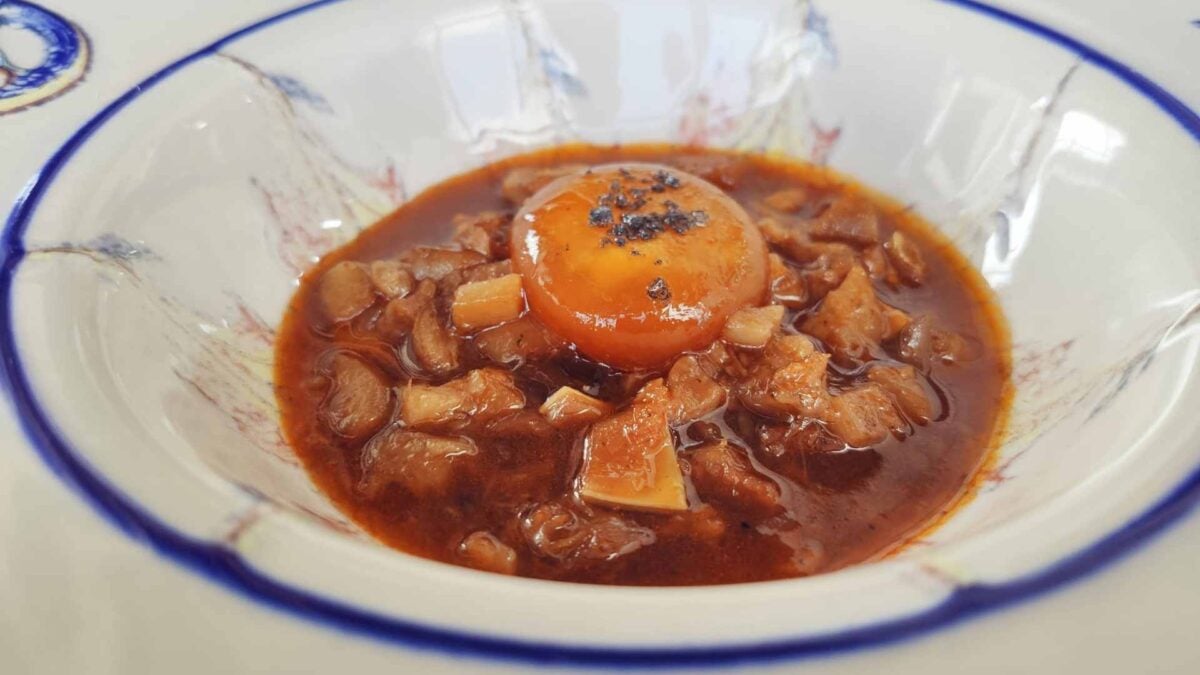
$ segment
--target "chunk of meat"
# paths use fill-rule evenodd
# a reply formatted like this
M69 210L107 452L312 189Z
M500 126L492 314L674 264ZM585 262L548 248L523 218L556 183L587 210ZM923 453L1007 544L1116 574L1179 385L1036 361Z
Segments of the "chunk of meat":
M790 457L795 458L805 455L834 452L843 450L847 447L845 442L831 434L822 423L815 421L806 421L799 424L763 425L759 428L759 441L763 450L775 457ZM801 469L806 460L801 459Z
M577 164L568 164L551 167L521 167L513 169L504 177L501 186L501 194L506 201L513 205L518 206L522 204L536 192L558 178L584 170L586 166Z
M400 417L408 427L421 430L452 428L463 428L470 424L484 424L508 412L525 408L525 395L515 384L510 373L491 368L475 369L464 376L438 386L419 384L409 384L401 392Z
M481 353L492 362L507 365L515 365L530 359L548 358L559 352L565 346L562 340L556 336L530 315L528 314L516 320L484 331L475 336L474 343Z
M727 400L727 391L703 370L698 359L690 354L677 359L668 373L665 382L668 392L669 422L674 425L685 423L698 419L721 408Z
M853 248L845 243L813 241L806 232L798 228L789 226L773 218L763 218L758 223L760 230L769 242L795 260L804 264L797 274L805 289L808 301L821 298L842 283L848 273L859 261Z
M899 367L883 366L872 367L866 375L869 381L880 385L892 398L909 419L919 424L927 424L934 417L934 407L922 378L913 367L908 365Z
M550 395L538 410L553 426L560 428L576 428L588 425L612 413L612 406L605 401L592 397L569 386L563 386Z
M777 253L770 253L769 258L770 288L773 304L794 308L804 307L808 301L808 295L807 288L803 279L798 272L789 265Z
M337 322L350 320L372 305L375 300L375 289L370 276L362 263L347 261L343 261L336 264L324 273L321 279L318 293L325 315L330 319Z
M458 341L443 324L436 311L432 306L426 306L417 316L412 328L411 343L413 353L418 363L429 372L440 375L446 375L458 369L459 365Z
M461 272L461 283L470 283L486 281L500 278L513 273L512 266L510 260L503 260L495 262L483 264L468 268Z
M434 496L447 490L458 469L458 464L477 453L477 448L469 438L440 436L412 431L393 425L372 439L363 451L363 471L359 486L359 492L369 499L377 499L390 485L399 485L412 494L421 497Z
M372 284L385 298L392 299L408 295L414 287L415 281L411 273L398 260L377 260L370 263L369 274Z
M452 272L461 270L488 262L488 258L477 251L471 250L460 250L430 247L416 247L404 253L400 259L408 268L416 280L422 280L429 279L436 280Z
M478 252L484 255L490 256L491 252L491 237L483 228L473 225L457 230L454 235L453 240L464 250L469 250Z
M949 364L969 361L978 357L978 351L964 338L954 333L937 328L930 317L923 315L909 322L898 334L894 348L899 359L924 371L928 371L933 360Z
M886 439L890 433L905 433L908 428L889 395L880 384L868 383L833 397L830 406L830 411L825 420L830 431L851 446L861 448L873 445Z
M536 411L529 409L521 409L499 415L484 426L485 432L493 436L519 442L523 439L547 439L556 435L556 429L543 416Z
M861 267L856 265L850 271L841 285L826 296L814 314L808 317L802 326L802 330L824 341L839 360L854 363L870 359L873 351L882 340L895 336L909 320L904 313L881 302L877 297L866 273Z
M494 211L485 211L473 214L457 214L452 220L455 232L453 240L463 248L477 251L491 258L508 258L508 229L511 224L512 214L508 212Z
M894 286L901 280L898 274L893 268L882 246L876 245L865 249L861 253L861 261L870 278L876 283L886 283Z
M693 482L702 499L727 505L742 511L762 516L768 515L779 510L780 489L774 482L754 469L744 450L723 440L691 450L685 455Z
M797 350L788 364L773 371L770 375L768 390L772 400L780 407L793 415L821 418L828 413L830 397L827 386L827 366L830 355L817 351L807 339L789 340Z
M792 187L775 191L763 199L764 205L773 210L785 213L797 213L808 202L809 196L808 190L802 187Z
M657 511L676 511L687 509L687 499L668 421L668 391L662 380L653 380L642 388L629 408L593 425L585 438L583 464L578 481L580 498L591 503L636 510Z
M737 158L713 155L681 155L664 160L667 164L697 176L727 191L734 190L748 169L748 163Z
M502 574L512 575L516 573L518 560L515 550L487 531L478 531L470 534L462 540L458 548L458 554L467 565L476 569Z
M525 308L525 303L520 276L512 273L494 279L465 283L456 289L451 311L452 322L459 331L472 332L517 319Z
M531 549L540 556L561 560L610 561L654 543L656 538L652 530L630 523L612 514L593 512L584 512L563 503L551 502L537 505L528 511L520 520L519 527Z
M902 279L910 285L918 286L924 283L926 275L926 264L917 244L899 231L895 231L884 247L891 262Z
M392 405L391 389L385 379L375 368L356 357L339 351L330 359L329 370L332 381L331 388L322 406L323 417L330 429L338 435L349 438L363 438L377 431L389 417Z
M771 305L764 307L743 308L734 313L728 320L722 332L722 338L728 343L747 348L760 348L766 345L773 334L779 330L786 309L781 305Z
M708 504L702 504L688 511L674 514L667 517L665 522L657 527L657 531L665 537L685 537L690 540L701 540L714 541L720 539L725 533L727 529L727 524L719 510Z
M716 340L707 348L697 355L698 362L707 374L718 380L731 378L736 379L745 375L747 370L734 352L734 350L721 340Z
M763 416L788 419L795 416L818 417L825 414L828 406L827 375L826 366L830 355L817 351L810 339L801 335L778 335L769 342L762 357L754 366L749 376L743 379L738 391L739 400L749 409Z
M827 243L811 245L815 255L812 260L800 273L808 291L810 301L822 298L842 284L850 272L857 264L857 259L852 248L844 244Z
M385 306L376 324L376 330L382 338L394 344L400 342L412 329L418 315L423 311L431 307L437 291L436 284L428 279L418 283L415 289L407 295L393 299Z
M868 246L879 242L879 216L874 206L865 198L856 194L844 193L836 198L816 217L809 222L808 231L814 239L836 240L859 246Z

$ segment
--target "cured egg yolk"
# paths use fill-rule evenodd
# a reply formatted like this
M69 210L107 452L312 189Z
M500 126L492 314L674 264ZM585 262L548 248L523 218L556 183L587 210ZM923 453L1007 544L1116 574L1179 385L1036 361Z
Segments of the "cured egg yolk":
M667 167L653 164L624 163L600 166L558 179L529 198L515 218L510 241L515 269L522 277L529 307L537 318L588 357L621 369L651 369L667 367L681 352L703 349L718 337L728 317L740 308L761 303L767 291L768 271L767 248L758 229L735 201L704 179Z

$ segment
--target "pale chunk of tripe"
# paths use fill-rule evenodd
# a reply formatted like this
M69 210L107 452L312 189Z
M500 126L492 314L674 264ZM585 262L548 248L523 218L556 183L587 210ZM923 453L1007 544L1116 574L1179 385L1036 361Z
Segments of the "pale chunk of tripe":
M688 506L682 475L677 459L668 419L668 391L660 378L645 384L630 407L594 424L585 437L583 463L578 482L579 496L588 503L630 510L665 512L686 510Z

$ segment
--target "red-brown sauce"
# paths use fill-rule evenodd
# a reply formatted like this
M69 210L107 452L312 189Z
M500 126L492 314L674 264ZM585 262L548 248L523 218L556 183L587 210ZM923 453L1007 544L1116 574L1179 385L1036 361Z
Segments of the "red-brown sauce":
M303 278L279 331L275 378L286 436L319 488L371 534L403 551L442 561L531 577L591 583L643 585L720 584L810 575L878 557L902 544L961 499L1003 427L1009 396L1009 346L1002 318L983 280L958 251L910 211L824 169L764 157L658 145L614 147L568 146L517 157L466 173L432 187L327 257ZM588 359L566 343L532 350L520 334L507 343L483 332L459 332L448 316L457 286L503 273L485 267L507 258L508 221L543 178L535 168L651 161L698 175L725 191L759 224L774 256L772 302L787 306L778 335L803 335L821 360L830 351L820 406L843 404L844 413L776 414L755 404L754 378L789 363L777 347L745 348L721 343L696 357L706 378L728 392L719 408L673 425L671 432L686 491L687 511L656 513L602 506L579 499L577 480L587 427L554 428L537 409L561 385L587 393L619 411L629 406L638 390L665 372L623 372ZM409 434L400 409L405 387L458 381L482 367L512 384L502 413L454 421L440 431ZM451 271L427 283L430 329L453 346L453 361L430 369L427 352L414 356L413 325L401 301L420 292L410 253L415 246L461 247L465 241L481 253L456 259ZM321 281L338 263L398 260L401 290L375 287L339 321L331 320ZM855 283L868 284L889 318L863 352L832 307L847 300ZM881 437L856 425L863 410L888 429ZM406 441L403 465L387 462L398 437ZM456 445L431 447L427 438L451 438ZM770 349L781 362L763 365ZM517 363L499 357L524 354Z

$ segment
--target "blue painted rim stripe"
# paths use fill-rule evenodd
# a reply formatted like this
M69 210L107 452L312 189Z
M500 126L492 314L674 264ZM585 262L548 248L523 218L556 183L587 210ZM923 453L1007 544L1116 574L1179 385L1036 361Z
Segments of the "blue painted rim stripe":
M1059 588L1127 555L1188 512L1200 501L1200 468L1147 511L1094 544L1038 572L1005 583L960 586L939 605L913 615L836 633L759 643L708 647L650 648L607 648L513 640L431 627L368 612L277 581L256 570L227 548L180 534L113 488L78 458L35 399L15 343L12 293L15 270L25 254L22 238L39 201L62 168L89 137L122 108L174 72L240 38L281 21L340 0L317 0L247 26L198 50L161 69L108 105L73 134L26 186L5 224L0 257L0 366L23 431L46 464L116 527L174 562L267 606L339 629L411 647L451 654L479 656L531 664L650 667L704 667L822 655L907 639L985 612L997 610ZM1059 44L1121 79L1146 95L1200 142L1200 118L1182 102L1134 70L1057 31L1014 14L971 0L940 0L977 11Z

